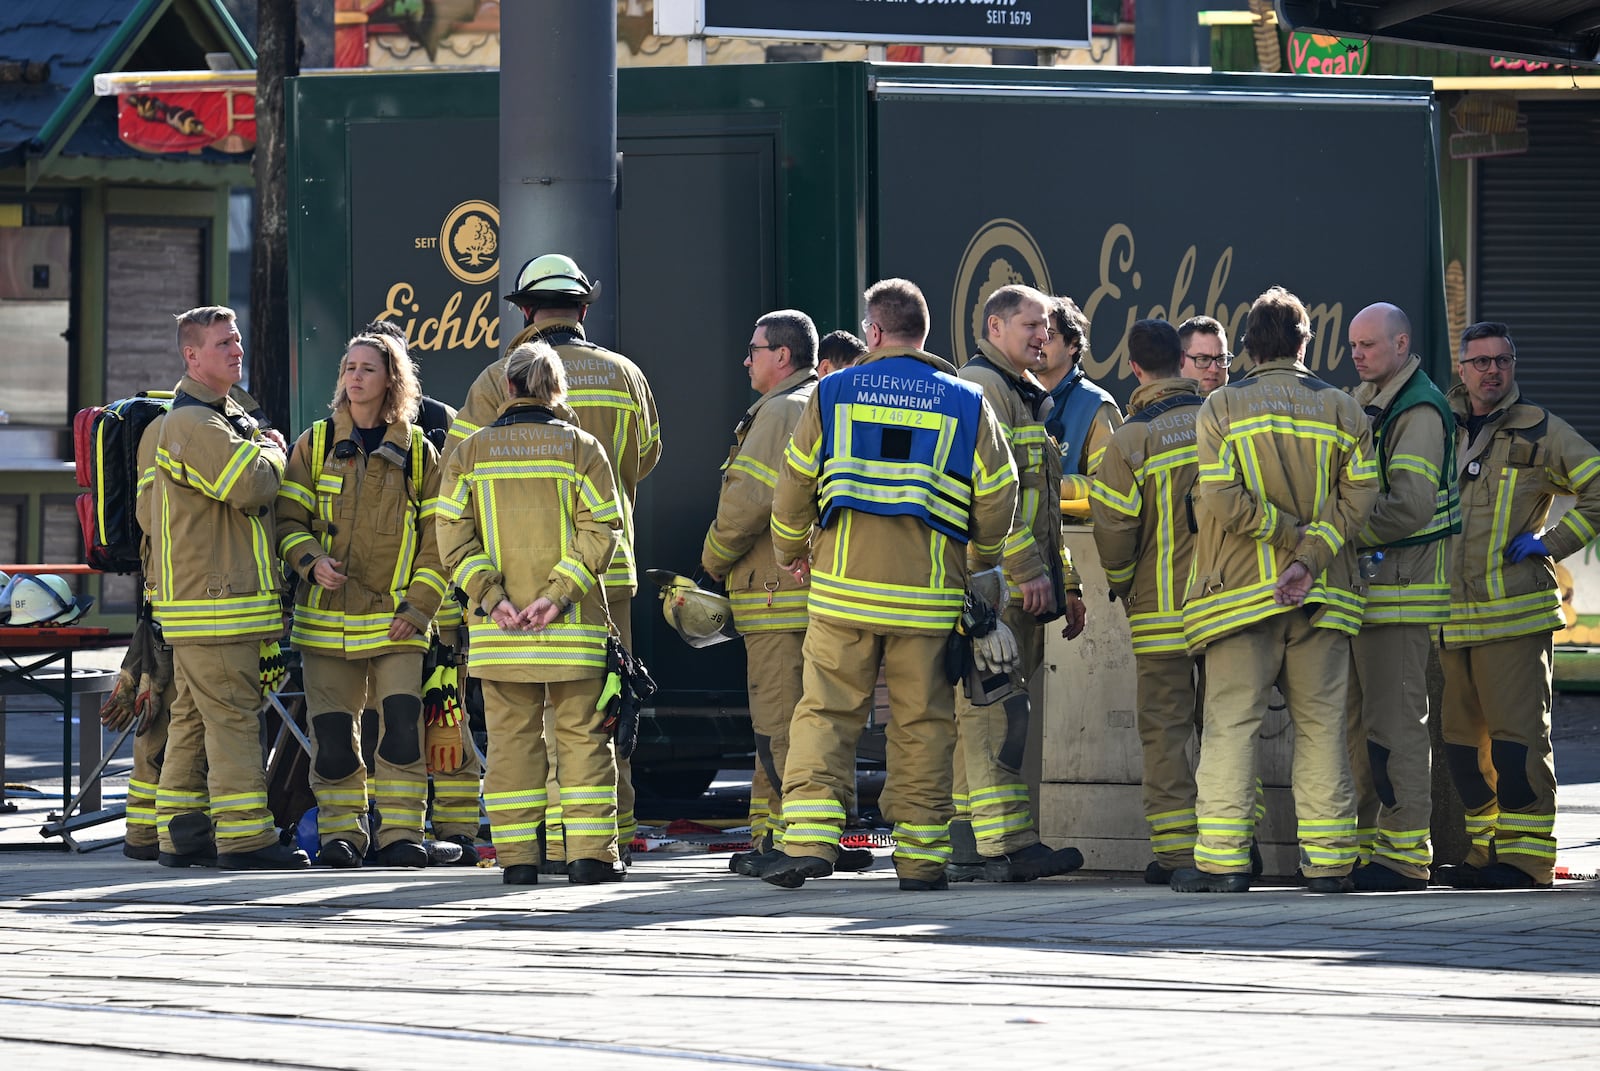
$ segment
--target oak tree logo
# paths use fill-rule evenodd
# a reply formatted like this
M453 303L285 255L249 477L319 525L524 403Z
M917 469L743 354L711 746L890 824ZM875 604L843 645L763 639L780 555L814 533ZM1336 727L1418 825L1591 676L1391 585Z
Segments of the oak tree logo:
M481 200L470 200L457 205L446 217L440 231L438 247L445 266L460 281L469 285L479 285L493 280L499 273L498 244L499 217L496 206Z
M973 236L962 257L953 289L950 326L953 358L959 361L959 355L975 351L977 340L984 337L983 308L989 297L1002 285L1027 284L1047 294L1053 293L1046 263L1040 248L1026 228L1014 220L999 217L984 224Z

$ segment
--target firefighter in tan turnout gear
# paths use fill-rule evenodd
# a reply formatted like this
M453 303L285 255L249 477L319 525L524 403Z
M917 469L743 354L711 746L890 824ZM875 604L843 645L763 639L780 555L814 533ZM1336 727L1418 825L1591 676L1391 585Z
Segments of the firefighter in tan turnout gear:
M298 577L291 638L302 659L311 744L310 784L318 804L319 864L337 868L359 867L373 839L383 865L423 867L431 861L422 841L427 784L420 685L431 620L445 593L433 523L439 476L437 453L420 428L406 419L416 408L421 389L404 347L386 334L352 338L342 359L330 417L312 424L297 440L276 505L280 555ZM362 758L360 716L369 705L378 712L378 734L371 782ZM382 817L380 829L368 829L369 795Z
M159 851L156 804L161 770L167 759L166 749L171 706L176 694L171 651L157 629L151 628L148 640L153 647L148 656L153 670L148 679L150 694L139 694L135 716L142 719L134 740L126 806L127 826L123 854L138 860L154 859L168 867L209 866L215 862L215 848L209 844L195 855L167 853ZM140 436L135 460L140 477L135 500L136 515L141 532L141 571L146 578L152 576L151 541L155 529L153 489L157 470L157 447L164 414L155 418ZM206 772L204 751L188 753L198 766L181 777L202 787L198 796L190 801L200 810L210 810L205 790ZM228 393L246 414L264 426L268 421L258 402L236 385ZM147 589L142 594L146 613L151 592Z
M756 761L749 804L753 851L734 854L729 869L753 877L777 854L782 832L781 795L791 716L802 692L802 645L807 622L807 589L774 560L770 523L773 491L793 430L816 387L817 332L811 318L795 310L779 310L757 319L744 359L753 389L761 395L734 427L736 442L724 467L716 517L703 542L701 567L729 597L736 627L746 646L749 703L756 744ZM849 854L871 866L872 853L857 849Z
M1143 763L1143 805L1155 858L1146 868L1147 883L1168 884L1174 871L1193 867L1196 836L1195 783L1187 752L1196 730L1196 661L1188 652L1183 629L1182 604L1194 550L1192 493L1198 472L1195 438L1196 417L1203 401L1197 381L1180 376L1183 354L1178 332L1162 319L1135 322L1128 335L1130 362L1139 385L1130 399L1128 420L1111 436L1096 472L1091 504L1094 537L1113 597L1121 599L1129 619L1137 675L1136 708Z
M597 439L556 415L566 391L563 363L547 342L520 344L504 362L507 400L498 417L457 445L445 467L436 522L441 556L453 583L468 594L469 670L482 681L490 751L483 796L505 884L537 884L547 801L548 756L543 727L546 706L552 709L554 747L562 778L568 881L580 884L620 881L625 876L618 852L616 755L600 704L607 659L608 616L602 578L616 550L623 524L607 456Z
M1436 867L1435 880L1459 888L1510 889L1550 886L1555 862L1556 781L1551 743L1552 633L1564 626L1554 564L1594 540L1600 521L1600 453L1561 418L1522 397L1515 380L1517 350L1505 323L1472 324L1462 335L1457 371L1462 382L1447 395L1454 415L1463 527L1449 548L1450 614L1442 633L1441 659L1445 681L1442 715L1445 754L1464 805L1471 848L1464 865ZM1556 495L1576 495L1576 504L1552 524L1550 509Z
M855 365L823 379L801 416L778 477L771 517L776 561L810 584L810 621L803 646L803 694L791 724L783 791L784 853L763 868L762 880L789 889L834 871L864 711L883 665L892 713L887 732L887 780L881 798L882 813L894 824L894 861L902 891L947 888L955 696L944 663L953 628L963 615L968 554L995 575L1016 506L1016 471L997 422L978 388L959 379L949 363L922 350L929 324L926 301L914 283L891 278L867 290L864 332L871 352ZM1001 623L975 645L975 654L1004 665L1008 641L1013 662L1016 642ZM988 612L1003 610L1004 600L991 596Z
M156 448L157 470L151 489L151 570L147 577L155 618L173 652L176 689L157 799L160 852L177 857L201 857L213 849L222 869L302 869L310 864L305 853L280 844L268 805L257 718L261 697L261 644L283 632L271 514L285 465L285 445L279 432L261 427L228 393L242 376L242 345L232 309L204 306L178 316L178 338L186 368L170 412L161 422Z
M985 337L958 375L982 389L1013 455L1019 478L1018 510L1005 544L1004 575L1012 596L1001 617L1018 643L1019 659L1007 685L981 696L958 695L956 764L953 780L957 817L951 824L952 861L948 876L953 880L1026 881L1067 873L1082 866L1083 857L1076 848L1051 849L1042 844L1032 819L1029 793L1022 767L1030 713L1028 684L1043 663L1044 623L1065 615L1069 639L1081 632L1085 618L1080 582L1064 551L1057 494L1061 476L1061 452L1045 429L1050 395L1031 374L1050 335L1050 298L1029 286L1011 285L998 288L985 302Z
M1425 889L1430 875L1431 764L1426 673L1432 635L1449 617L1449 587L1444 568L1449 537L1461 524L1453 462L1454 420L1443 395L1422 370L1420 359L1410 353L1410 322L1399 308L1382 302L1363 309L1350 322L1348 343L1361 382L1352 394L1371 417L1381 490L1370 520L1355 540L1358 566L1368 585L1362 628L1351 640L1351 668L1347 706L1351 770L1356 794L1359 864L1351 876L1357 891L1397 891Z
M632 648L631 599L637 589L633 511L638 485L656 466L662 450L655 399L643 372L630 359L587 341L582 324L588 306L599 296L600 283L589 280L569 256L547 253L526 262L516 276L516 287L505 299L520 308L527 324L506 348L508 353L528 341L543 340L555 348L567 374L566 418L600 441L609 461L621 508L622 533L615 557L605 571L604 584L610 615L626 647ZM452 445L494 419L505 402L504 361L486 367L469 390L450 432ZM636 829L630 763L619 761L619 835L626 855ZM551 823L548 839L547 870L559 872L564 809L557 794L561 771L552 772Z
M1313 376L1302 361L1311 333L1308 313L1299 298L1276 286L1254 301L1247 321L1246 344L1255 364L1243 377L1209 395L1198 414L1195 559L1182 615L1190 652L1204 651L1207 665L1203 743L1197 775L1195 867L1174 872L1170 886L1178 892L1242 892L1249 889L1257 732L1274 682L1283 690L1295 730L1294 797L1303 872L1313 892L1347 892L1356 855L1354 805L1345 736L1345 702L1350 636L1359 628L1362 608L1350 543L1366 523L1378 491L1370 423L1355 400Z

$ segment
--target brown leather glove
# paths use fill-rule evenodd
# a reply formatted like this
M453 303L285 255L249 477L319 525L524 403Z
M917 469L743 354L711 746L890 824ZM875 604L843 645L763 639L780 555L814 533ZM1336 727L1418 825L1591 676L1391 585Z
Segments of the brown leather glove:
M428 772L433 773L452 773L466 764L467 751L461 726L457 725L427 724L425 732L425 738Z

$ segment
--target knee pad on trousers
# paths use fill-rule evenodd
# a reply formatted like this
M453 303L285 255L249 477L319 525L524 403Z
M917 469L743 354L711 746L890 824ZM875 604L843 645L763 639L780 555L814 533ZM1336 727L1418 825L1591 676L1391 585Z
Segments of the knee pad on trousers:
M1503 810L1521 810L1533 804L1537 798L1529 780L1527 768L1528 758L1528 749L1526 745L1504 740L1491 740L1491 759L1497 775L1499 801Z
M327 781L339 781L352 775L360 767L360 759L354 748L352 715L346 713L335 712L316 715L310 720L319 747L314 767L318 776Z
M1477 748L1469 745L1447 743L1444 747L1446 758L1457 790L1467 810L1478 810L1492 801L1495 795L1479 769Z
M776 767L771 745L771 736L757 733L755 737L755 747L757 759L765 773L775 792L781 797L783 782L783 775Z
M1030 713L1030 701L1027 692L1021 692L1006 699L1003 706L1006 722L1005 738L997 758L1000 765L1009 770L1021 770L1025 751Z
M396 766L409 765L421 760L421 702L418 697L403 694L383 697L382 702L382 733L377 751L380 758Z
M211 851L214 845L214 836L213 825L208 815L202 812L188 812L174 815L169 823L168 830L175 852L179 854L191 854Z
M1387 770L1390 753L1389 749L1369 739L1367 745L1369 764L1375 792L1383 806L1391 808L1396 806L1395 792Z
M464 707L470 730L478 732L486 732L486 721L485 706L481 681L475 677L467 677L462 695Z

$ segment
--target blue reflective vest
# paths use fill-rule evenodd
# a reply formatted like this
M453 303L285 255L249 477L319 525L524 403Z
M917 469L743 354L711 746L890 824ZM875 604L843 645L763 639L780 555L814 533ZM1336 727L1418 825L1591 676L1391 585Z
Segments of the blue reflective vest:
M973 492L972 469L983 401L982 389L910 357L893 357L825 376L818 384L817 395L822 428L819 488L820 525L827 528L840 508L885 516L913 516L960 543L968 543Z
M1067 476L1079 474L1082 467L1084 446L1094 416L1102 405L1108 403L1115 405L1115 399L1100 386L1086 379L1081 365L1067 376L1050 392L1055 404L1045 423L1046 430L1059 444L1063 460L1062 469Z

